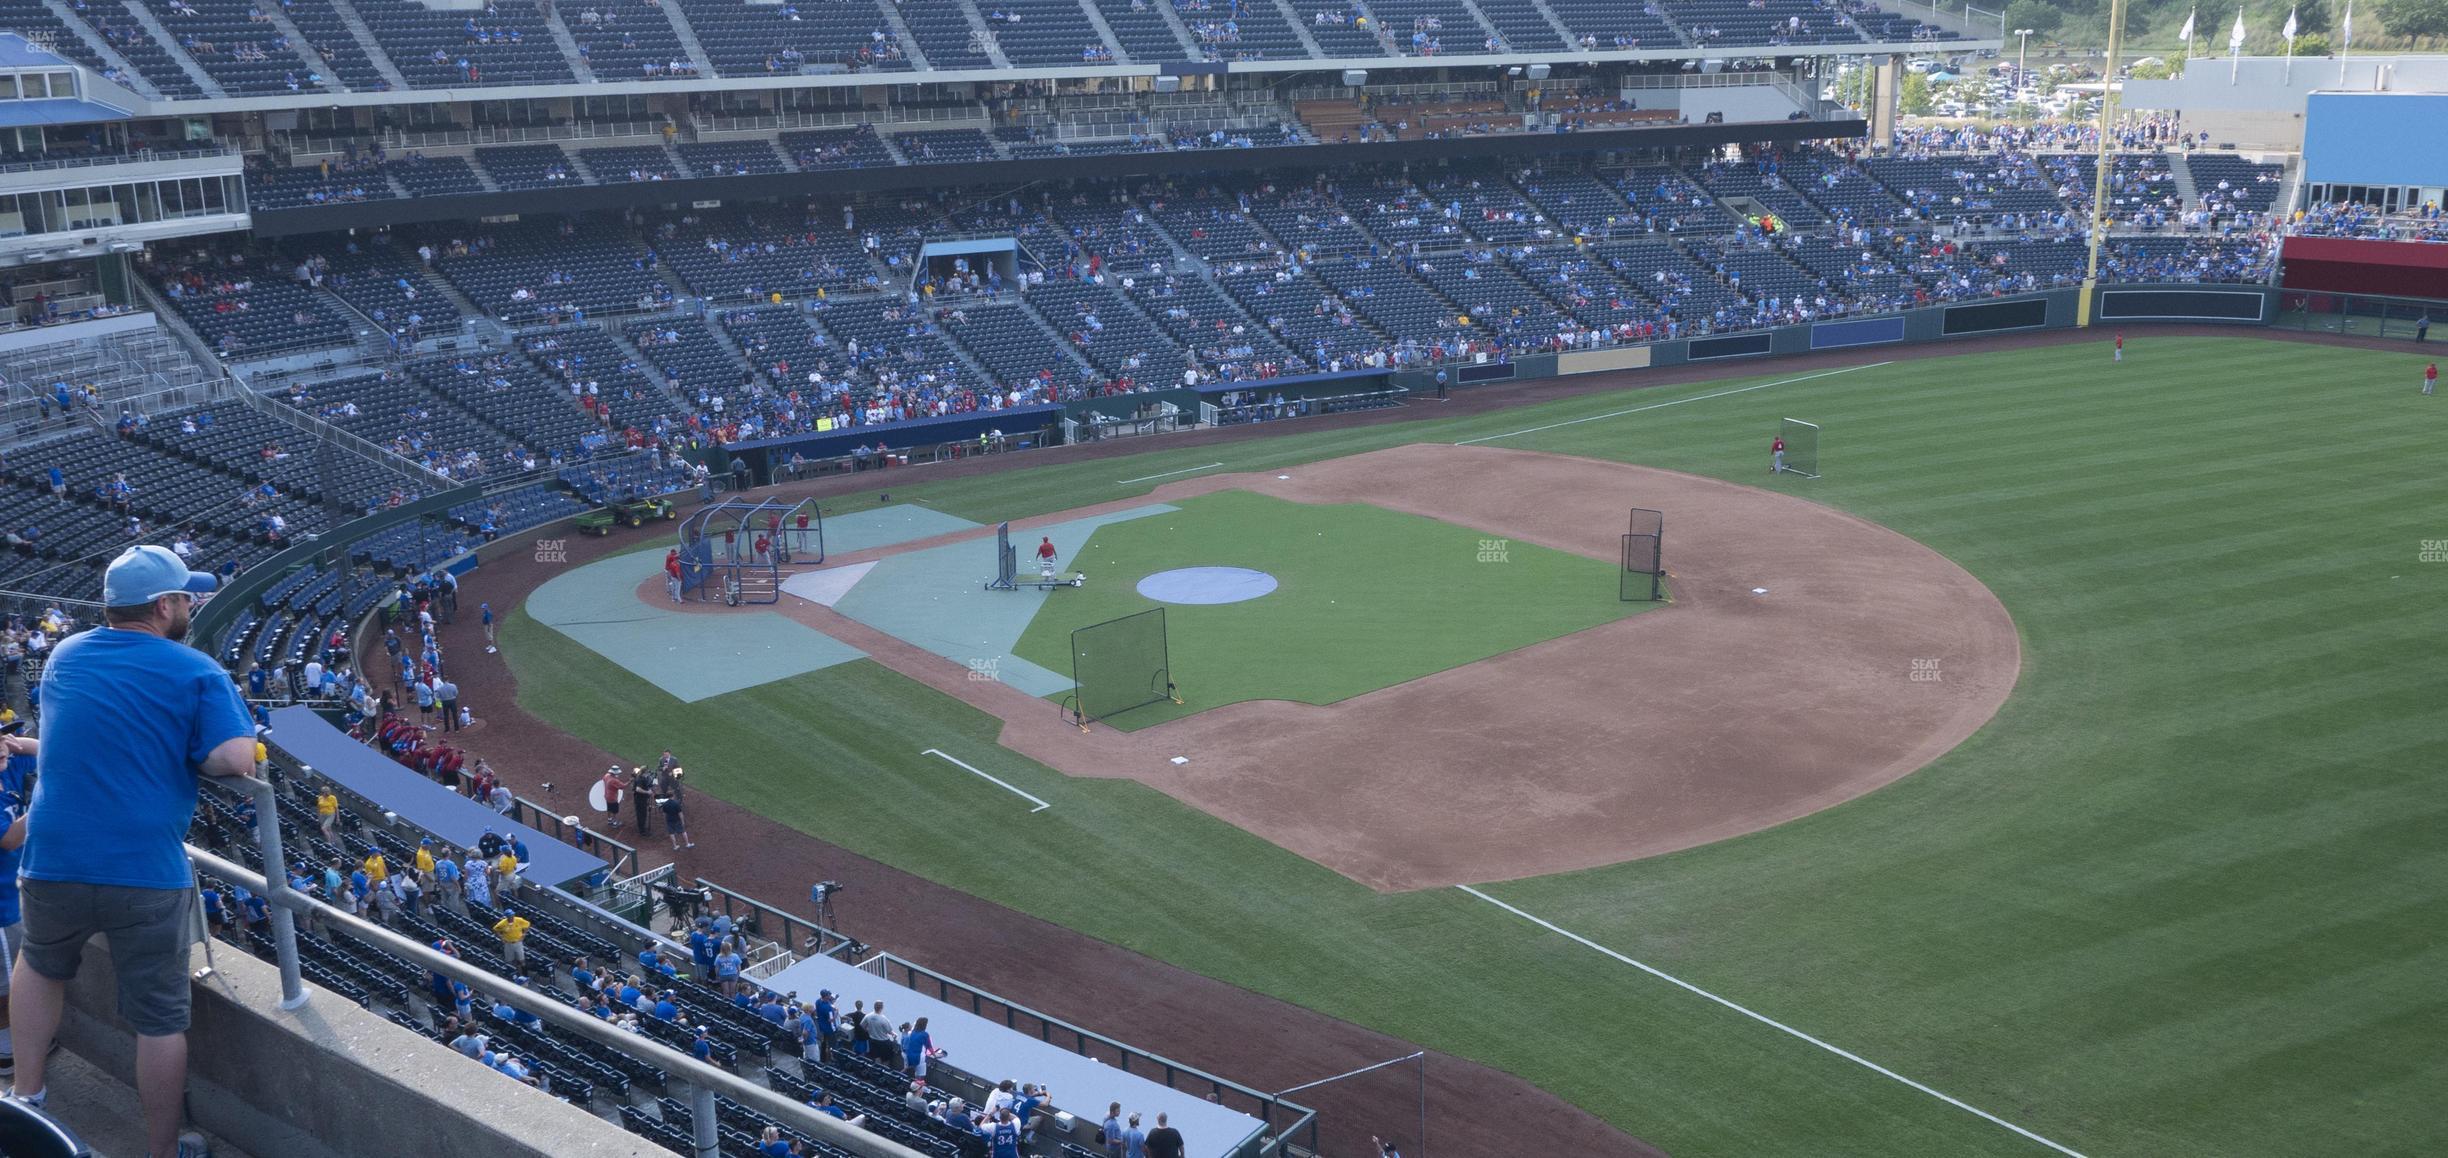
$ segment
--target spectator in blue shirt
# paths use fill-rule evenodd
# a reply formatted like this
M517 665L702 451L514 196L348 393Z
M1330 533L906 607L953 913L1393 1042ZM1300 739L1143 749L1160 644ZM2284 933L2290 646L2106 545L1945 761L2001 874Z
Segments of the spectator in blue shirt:
M838 1032L838 1015L835 996L831 990L821 990L814 1008L816 1035L819 1046L818 1061L830 1062L832 1046Z
M33 753L18 754L17 746L32 743L21 739L22 721L13 721L4 728L8 754L0 769L0 1079L14 1075L12 1033L6 1012L7 967L13 964L23 938L17 871L21 848L27 836L26 807L27 780L34 773L37 759ZM218 893L207 893L208 910Z
M150 1152L165 1155L179 1150L191 991L187 968L194 878L183 843L197 804L198 774L241 780L254 772L255 732L237 687L211 657L184 644L196 599L217 586L210 575L192 573L167 547L134 546L108 565L103 583L104 625L64 641L53 650L43 673L44 739L8 738L9 755L39 754L41 773L27 815L29 833L19 870L26 941L10 985L15 1031L25 1033L15 1085L17 1099L40 1106L46 1093L46 1061L64 1011L67 983L76 977L88 939L105 931L117 981L118 1012L135 1032L137 1080Z
M690 1045L690 1054L701 1061L712 1062L713 1047L707 1026L700 1024L695 1029L695 1035Z
M662 992L653 1006L652 1012L655 1017L667 1021L675 1020L678 1015L674 992L667 989Z
M920 1016L902 1036L901 1045L906 1067L913 1077L924 1079L927 1071L927 1052L931 1044L931 1035L928 1029L928 1018Z

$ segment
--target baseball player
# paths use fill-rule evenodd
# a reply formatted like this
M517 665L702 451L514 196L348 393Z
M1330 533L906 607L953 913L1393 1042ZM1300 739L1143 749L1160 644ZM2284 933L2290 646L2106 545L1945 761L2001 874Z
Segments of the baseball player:
M1783 461L1786 451L1786 444L1780 434L1774 440L1772 444L1772 473L1782 472L1783 467Z
M2435 393L2439 372L2436 362L2427 364L2424 374L2421 394L2426 395L2431 395Z
M1036 552L1040 567L1041 579L1048 582L1053 580L1056 564L1057 550L1048 537L1041 537L1041 543Z

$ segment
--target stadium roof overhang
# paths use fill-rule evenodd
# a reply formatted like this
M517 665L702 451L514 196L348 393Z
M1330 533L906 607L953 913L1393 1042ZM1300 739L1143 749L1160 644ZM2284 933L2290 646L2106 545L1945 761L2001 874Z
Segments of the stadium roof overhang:
M1362 145L1312 145L1043 158L620 183L335 204L253 212L254 231L267 237L526 214L554 214L715 201L775 199L808 195L1149 176L1198 176L1218 173L1495 159L1531 159L1554 155L1718 147L1739 143L1768 143L1865 137L1867 122L1850 119L1717 123L1399 141Z

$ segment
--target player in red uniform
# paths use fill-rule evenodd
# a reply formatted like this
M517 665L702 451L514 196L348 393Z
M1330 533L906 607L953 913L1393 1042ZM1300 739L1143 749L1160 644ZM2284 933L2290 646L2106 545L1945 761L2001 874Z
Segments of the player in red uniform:
M1041 543L1036 552L1040 565L1041 577L1050 580L1054 572L1057 550L1048 537L1041 537Z
M1774 440L1772 444L1772 473L1782 472L1783 460L1786 450L1786 444L1780 434Z
M2435 393L2439 372L2436 362L2427 364L2421 393L2425 395L2431 395Z
M2114 343L2114 352L2112 360L2120 363L2125 342L2123 335L2120 333L2115 336Z

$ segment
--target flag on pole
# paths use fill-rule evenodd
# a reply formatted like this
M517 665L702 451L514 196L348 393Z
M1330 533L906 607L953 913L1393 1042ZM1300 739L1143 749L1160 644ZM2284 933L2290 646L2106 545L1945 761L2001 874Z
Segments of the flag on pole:
M2289 17L2282 31L2282 35L2289 43L2291 53L2293 42L2298 35L2299 27L2296 10L2291 7Z
M2239 6L2237 17L2230 35L2228 43L2232 56L2239 54L2246 38L2242 7Z
M2181 55L2189 59L2191 49L2195 36L2197 9L2189 11L2187 20L2179 32L2179 39L2183 47Z

